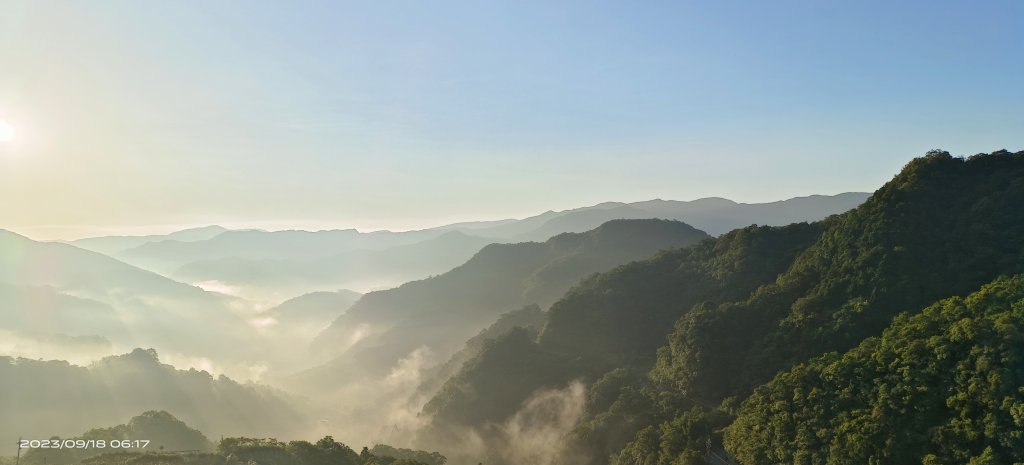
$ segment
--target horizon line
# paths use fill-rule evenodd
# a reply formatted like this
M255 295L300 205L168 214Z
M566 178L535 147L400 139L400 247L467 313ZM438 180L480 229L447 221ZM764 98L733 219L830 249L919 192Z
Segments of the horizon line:
M167 235L181 231L214 227L220 227L230 231L259 231L270 232L297 231L316 232L354 230L362 234L385 232L400 233L421 231L468 223L481 223L511 221L518 221L548 213L559 213L605 205L627 205L646 202L659 201L690 203L705 200L725 200L740 205L762 205L815 197L834 197L850 194L872 194L866 191L846 191L833 194L808 194L761 202L742 202L719 196L708 196L687 200L665 199L660 197L629 201L608 201L557 210L551 209L522 216L514 216L486 219L457 219L405 227L401 226L355 226L337 221L303 219L221 221L178 223L95 225L74 224L18 226L0 228L29 238L36 241L49 242L67 242L106 237L134 237ZM37 234L22 232L28 230L51 230L52 234L42 238ZM62 230L79 230L79 233L61 236L55 235Z

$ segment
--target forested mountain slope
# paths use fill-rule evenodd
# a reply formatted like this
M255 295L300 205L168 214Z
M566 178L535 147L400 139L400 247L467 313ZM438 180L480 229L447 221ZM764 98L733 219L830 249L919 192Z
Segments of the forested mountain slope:
M662 220L616 220L586 233L565 233L542 243L494 244L486 247L465 264L439 276L406 284L395 289L370 293L364 296L317 338L314 348L323 353L344 355L319 371L329 376L348 365L379 371L388 369L419 346L425 346L445 358L458 350L463 343L502 314L529 304L550 305L553 300L580 279L592 273L609 269L617 265L652 255L660 250L688 246L708 236L684 223Z
M882 332L899 312L923 307L942 298L968 294L1000 275L1024 272L1024 153L999 152L962 159L938 151L914 160L859 208L811 225L740 230L692 248L667 254L589 279L553 305L547 325L536 342L517 334L491 345L454 377L428 407L435 432L451 425L471 426L503 419L536 389L563 384L573 376L592 381L584 418L564 444L562 462L603 463L611 457L618 464L700 463L709 437L716 444L738 400L779 372L827 352L847 350ZM726 247L743 234L768 237L789 234L765 249L748 246ZM531 381L490 392L484 379L499 373ZM686 258L717 247L728 252ZM649 376L643 376L663 343Z
M1024 275L996 280L970 296L945 299L920 312L900 315L881 337L869 338L845 354L831 353L800 364L755 390L740 408L737 420L725 431L725 447L743 464L805 463L854 464L877 463L970 464L1020 463L1024 460Z
M434 422L425 434L427 441L459 433L459 428L499 421L511 414L538 388L558 386L578 377L593 378L617 367L632 366L642 370L653 365L656 348L663 344L672 322L694 305L710 299L735 299L743 297L781 273L797 254L815 240L821 232L820 225L796 224L784 227L749 227L682 249L662 253L650 259L629 264L585 280L552 306L547 323L537 343L525 331L509 334L486 346L477 357L466 364L424 408ZM488 389L495 383L501 384L501 392Z
M463 347L442 364L429 370L424 380L417 389L418 394L431 396L439 390L448 379L457 374L464 364L473 359L486 347L489 342L501 338L518 327L537 334L546 322L546 313L536 303L516 310L503 314L492 324L468 340Z
M937 152L915 160L860 207L833 220L818 241L798 258L776 283L758 291L748 300L703 308L679 321L659 362L655 377L699 398L714 400L747 392L754 386L771 378L778 371L823 352L848 349L870 336L878 335L898 312L919 308L944 297L968 294L1001 274L1015 274L1024 271L1024 154L1004 152L961 159Z

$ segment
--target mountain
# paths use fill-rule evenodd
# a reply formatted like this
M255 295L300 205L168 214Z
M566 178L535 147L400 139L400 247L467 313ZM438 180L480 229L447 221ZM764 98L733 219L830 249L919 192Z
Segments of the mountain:
M81 239L69 242L70 244L80 248L108 255L113 255L119 252L153 242L167 241L194 242L213 238L228 230L220 226L214 225L183 230L164 235L126 236L105 236Z
M45 361L0 356L0 409L5 419L0 424L0 437L48 438L54 435L69 437L99 424L119 424L128 420L128 412L165 410L208 435L234 434L241 435L289 434L310 426L294 403L276 392L258 385L242 385L224 376L214 377L205 371L179 370L160 362L155 351L137 349L127 354L105 358L87 367L72 365L63 361Z
M506 420L531 394L582 379L591 383L581 421L563 436L562 456L564 462L633 464L650 463L698 463L722 451L720 430L731 422L737 403L776 376L826 353L851 349L888 328L897 314L949 297L966 295L1002 275L1024 273L1024 153L999 152L962 159L937 151L915 160L856 209L809 225L738 230L692 248L665 254L591 278L551 306L546 326L536 340L520 333L498 340L462 369L428 406L433 425L424 432L440 436ZM778 463L762 453L787 454L785 442L758 444L757 438L734 450L747 463ZM829 430L839 448L865 443L851 430ZM905 421L932 422L928 413L909 409L892 414L912 417ZM821 452L831 458L861 453L852 449ZM978 438L980 426L964 423L964 433ZM882 428L875 431L888 439L905 431ZM494 386L490 380L497 376L521 381ZM965 450L982 458L987 453L974 444ZM759 417L775 423L791 416L784 414ZM924 463L948 463L937 452ZM794 439L798 444L816 440L813 435ZM762 402L758 415L767 415L768 403ZM743 434L761 434L765 424ZM1006 456L995 446L988 456Z
M432 422L422 434L424 441L449 443L456 437L464 435L464 428L500 422L511 416L538 389L558 387L578 378L594 379L615 368L630 367L641 372L654 364L656 349L663 344L673 322L694 305L707 301L737 299L770 282L789 265L796 255L819 237L822 227L814 224L796 224L784 227L747 227L686 248L670 251L593 276L579 283L552 306L538 341L524 332L500 337L463 366L425 406L424 412ZM497 393L487 387L496 382L503 384ZM506 379L529 380L521 383L503 383Z
M716 236L731 230L753 224L773 226L821 220L831 215L843 213L860 205L869 197L870 193L850 192L830 196L822 195L815 195L765 203L739 203L720 198L706 198L688 202L658 200L630 203L630 207L643 210L658 217L678 219L689 223Z
M383 231L362 233L355 230L297 231L227 230L217 226L182 231L165 236L103 237L74 241L74 245L112 255L125 262L164 274L180 271L181 276L204 275L195 279L220 280L216 273L245 276L239 270L260 261L293 260L305 261L323 259L353 251L378 251L397 246L413 244L455 231L493 242L544 241L560 233L588 231L610 220L658 218L682 221L715 235L752 224L781 225L804 221L815 221L853 208L867 198L867 193L846 193L833 196L809 196L768 203L746 204L719 198L708 198L691 201L667 201L659 199L634 203L611 202L557 212L549 211L529 218L459 223L416 231L398 232ZM256 263L262 270L252 272L259 276L277 263Z
M756 389L738 410L738 418L725 430L725 447L744 464L792 463L798 460L838 464L889 463L1019 463L1024 460L1021 427L1024 406L1024 332L1024 276L997 279L969 296L947 298L919 312L900 315L880 337L870 337L845 354L831 353L797 365Z
M496 321L465 342L464 347L454 354L444 363L436 367L431 368L417 389L417 395L433 396L444 384L447 380L456 375L465 363L476 358L490 342L502 337L517 328L523 328L534 334L538 333L546 320L546 314L536 303L519 309L500 315Z
M252 356L251 349L241 350L258 336L231 308L237 302L230 298L171 280L157 274L134 267L98 253L59 243L38 242L0 229L0 317L0 330L13 331L36 338L59 334L70 336L101 336L122 347L145 343L179 355L199 356L216 353L225 356ZM190 334L189 340L183 340L179 334Z
M442 273L464 262L488 243L542 242L563 232L586 232L614 219L669 219L682 221L717 235L732 229L752 224L779 225L802 221L813 221L848 210L863 201L867 194L848 193L834 196L812 196L761 204L743 204L715 197L686 202L657 200L630 203L612 202L557 212L551 211L523 219L457 223L423 230L402 232L381 231L365 233L353 230L299 231L226 230L218 226L193 229L162 236L103 237L78 240L73 244L110 255L126 263L214 291L243 298L265 308L301 294L330 289L346 288L364 291L394 287L406 282Z
M292 295L342 287L370 288L393 287L405 282L444 272L466 261L491 241L457 231L451 231L416 243L391 247L379 250L358 249L310 259L258 259L231 257L190 262L169 275L176 279L195 283L214 282L232 289L233 294L259 300L272 299L276 295Z
M510 238L515 241L543 241L558 234L566 232L581 232L591 230L608 221L619 219L635 219L662 218L649 212L627 205L612 203L605 203L593 207L573 210L548 219L535 228L515 235ZM480 232L488 234L489 230L485 230ZM664 219L679 219L665 217Z
M94 334L105 333L119 335L125 335L125 326L117 312L109 304L59 293L51 286L16 286L0 283L0 312L3 322L0 326L7 330L16 331L29 335L42 336L58 333L69 334ZM45 317L41 318L34 314L43 313ZM24 310L31 309L35 312Z
M494 244L487 246L466 263L444 274L421 281L411 282L394 289L367 294L314 340L314 349L321 353L344 356L324 368L332 372L344 363L377 370L386 369L418 347L424 346L444 358L458 350L460 344L488 325L500 314L534 303L545 307L583 276L651 255L662 249L687 246L707 237L704 233L683 223L661 220L620 220L609 222L587 233L565 233L542 243Z
M581 277L668 249L686 246L707 238L706 234L682 223L663 220L617 220L589 232L562 234L543 243L489 244L466 263L446 273L388 290L368 293L315 339L313 349L328 362L279 381L282 385L315 398L341 399L322 414L322 419L358 425L360 430L346 433L352 435L380 433L375 437L408 439L412 429L419 421L415 415L440 381L434 376L450 367L442 364L462 348L469 354L492 335L488 332L466 344L484 328L493 327L495 337L508 329L506 323L530 325L537 312ZM499 321L499 316L510 312L507 319ZM542 275L559 279L537 278Z
M1000 275L1024 272L1024 184L1024 153L1001 152L962 159L938 152L915 160L857 209L827 221L827 229L819 240L799 256L778 281L742 301L706 307L680 321L661 360L665 369L660 376L697 395L717 399L747 392L755 384L769 380L778 371L822 352L846 350L868 337L880 334L898 312L927 305L939 299L971 292Z
M198 298L211 297L200 289L173 281L151 272L140 269L98 253L59 243L38 242L5 230L0 230L0 250L5 251L0 257L0 281L12 285L26 285L30 286L49 285L79 296L104 301L115 299L119 296L112 289L137 291L161 297L189 297Z
M273 320L271 324L292 331L301 332L307 336L314 335L325 328L356 302L363 294L348 290L342 290L331 292L323 291L306 294L290 299L273 308L263 312L256 317L260 319Z
M400 245L407 245L440 236L444 232L431 230L402 232L381 231L362 233L353 229L340 230L308 231L295 230L279 231L245 230L233 230L224 232L206 240L189 242L174 240L147 243L117 253L115 257L128 263L165 274L169 274L188 263L200 260L213 260L229 258L237 258L255 260L308 260L325 257L360 249L379 250Z
M556 212L551 210L529 217L499 224L493 226L473 229L475 234L506 240L513 240L529 236L538 237L544 234L536 232L550 222L567 215L584 214L595 211L600 212L604 210L613 209L623 204L615 202L606 202L600 204ZM602 216L600 221L587 227L577 224L572 227L583 229L571 230L558 230L554 228L546 228L555 233L541 239L542 241L556 234L567 232L583 232L594 228L607 221L618 219L623 219L613 213Z
M521 220L503 223L492 227L474 228L473 234L502 240L525 241L537 240L542 241L562 232L582 232L592 229L605 222L615 219L634 219L657 218L681 221L716 236L735 229L753 225L779 226L794 223L821 220L831 215L845 212L863 203L870 194L851 192L831 196L819 195L793 198L775 202L746 204L720 198L704 198L691 201L655 200L628 203L608 202L592 206L557 212L551 211Z

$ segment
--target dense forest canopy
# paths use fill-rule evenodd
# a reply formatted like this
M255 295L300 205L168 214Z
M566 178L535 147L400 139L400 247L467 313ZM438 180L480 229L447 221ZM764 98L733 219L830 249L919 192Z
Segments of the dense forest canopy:
M961 464L1020 463L1024 458L1024 275L999 279L968 296L947 298L917 313L902 313L880 337L869 338L845 354L830 353L798 365L756 389L740 408L735 422L726 429L725 446L743 464L801 463L846 464L883 463Z

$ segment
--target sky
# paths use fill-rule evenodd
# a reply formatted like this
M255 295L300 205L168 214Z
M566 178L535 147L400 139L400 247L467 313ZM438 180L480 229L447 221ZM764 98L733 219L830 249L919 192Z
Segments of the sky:
M152 1L54 2L0 1L0 120L15 128L16 138L0 145L0 226L40 239L69 239L96 234L150 232L204 224L272 228L356 227L362 230L419 228L460 221L517 217L611 201L724 197L743 202L765 202L803 195L875 190L912 158L939 147L957 155L1024 148L1023 1L554 1L468 1L262 2Z

